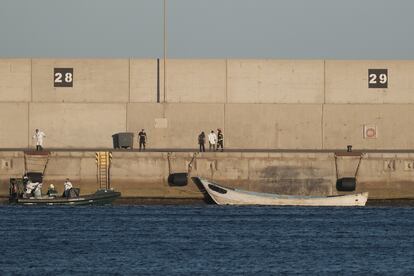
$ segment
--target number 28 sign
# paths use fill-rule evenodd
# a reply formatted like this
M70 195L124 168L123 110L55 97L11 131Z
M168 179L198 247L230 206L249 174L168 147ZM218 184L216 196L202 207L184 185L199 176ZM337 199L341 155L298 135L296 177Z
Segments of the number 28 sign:
M73 68L54 68L54 87L73 87Z
M368 69L368 87L371 88L388 88L388 69Z

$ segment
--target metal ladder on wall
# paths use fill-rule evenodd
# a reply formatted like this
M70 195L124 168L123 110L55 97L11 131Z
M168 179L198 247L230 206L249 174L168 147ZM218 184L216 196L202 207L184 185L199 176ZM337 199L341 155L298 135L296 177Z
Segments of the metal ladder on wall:
M97 181L99 185L100 189L110 189L110 168L111 164L112 154L111 152L96 152L97 173Z
M25 172L24 173L26 174L30 172L37 172L42 174L42 176L44 175L50 158L50 152L48 151L25 151L24 154L24 168Z

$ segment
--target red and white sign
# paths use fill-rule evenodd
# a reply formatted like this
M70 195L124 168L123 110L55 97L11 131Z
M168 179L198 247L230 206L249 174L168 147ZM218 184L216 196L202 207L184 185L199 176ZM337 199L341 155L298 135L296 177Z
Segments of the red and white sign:
M375 125L364 125L364 129L363 132L364 139L376 139L378 134L377 131L377 126Z

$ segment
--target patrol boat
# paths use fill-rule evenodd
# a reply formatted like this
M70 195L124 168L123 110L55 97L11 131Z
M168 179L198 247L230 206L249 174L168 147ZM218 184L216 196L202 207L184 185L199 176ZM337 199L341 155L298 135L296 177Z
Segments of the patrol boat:
M29 180L29 178L34 176L29 174L27 180L24 178L11 178L9 188L9 204L28 205L101 205L110 204L115 200L121 196L121 192L117 192L112 189L98 189L95 193L86 195L80 195L80 189L76 188L71 188L66 194L66 196L60 195L55 191L54 192L48 191L47 195L41 195L39 186L40 186L41 182L32 182L35 183L33 191L28 191L26 187L28 185L25 182Z
M94 193L86 195L80 195L80 189L74 188L70 185L64 194L59 195L52 185L50 185L47 195L42 195L41 191L43 180L50 156L50 151L24 151L24 164L25 172L23 178L10 178L9 191L9 203L23 205L95 205L110 204L122 194L113 190L110 186L109 168L110 160L108 152L97 152L98 170L99 189Z

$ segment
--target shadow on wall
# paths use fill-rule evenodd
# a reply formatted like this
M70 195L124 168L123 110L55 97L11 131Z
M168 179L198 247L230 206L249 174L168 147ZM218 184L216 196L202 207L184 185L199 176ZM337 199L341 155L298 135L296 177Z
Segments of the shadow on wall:
M261 171L260 175L262 178L285 179L295 178L296 180L298 177L302 177L311 178L309 177L316 178L321 177L321 170L317 168L310 167L294 166L269 166L267 167Z
M261 171L260 175L263 180L262 188L264 192L282 193L287 194L313 195L330 194L332 183L321 175L320 170L310 167L280 166L269 166Z

